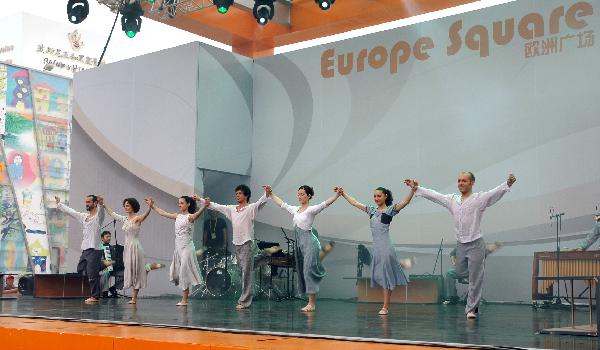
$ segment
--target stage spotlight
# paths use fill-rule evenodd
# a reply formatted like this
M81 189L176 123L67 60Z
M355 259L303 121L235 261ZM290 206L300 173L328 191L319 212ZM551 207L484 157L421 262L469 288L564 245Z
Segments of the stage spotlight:
M88 0L69 0L67 5L67 9L68 19L71 23L77 24L82 22L86 18L89 13L89 5Z
M334 1L336 0L315 0L315 1L319 6L322 10L326 10L330 9L331 5L336 2Z
M213 4L217 7L217 11L222 14L225 14L228 10L230 6L234 3L234 0L213 0Z
M129 3L123 6L121 10L121 21L122 29L129 38L133 38L141 29L143 11L139 2L140 1L134 1L136 2Z
M253 14L259 24L265 25L273 18L275 11L273 0L255 0L253 10Z

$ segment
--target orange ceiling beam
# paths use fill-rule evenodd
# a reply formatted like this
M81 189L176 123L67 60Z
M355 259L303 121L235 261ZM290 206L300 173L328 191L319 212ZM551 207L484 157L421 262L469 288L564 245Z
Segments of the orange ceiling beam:
M328 36L439 10L474 2L479 0L337 0L330 10L322 11L313 0L294 0L291 9L291 27L272 21L265 26L258 25L251 12L246 9L234 6L225 14L221 14L211 7L172 19L162 20L146 12L146 16L170 25L231 46L235 52L251 58L256 58L272 55L275 47L296 43L321 37Z

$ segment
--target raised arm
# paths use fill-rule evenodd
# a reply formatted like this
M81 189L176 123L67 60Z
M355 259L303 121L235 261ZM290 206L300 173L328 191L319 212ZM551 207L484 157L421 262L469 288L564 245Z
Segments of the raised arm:
M443 195L434 190L429 189L419 186L419 184L416 180L412 179L405 179L405 184L415 190L415 195L420 196L435 203L442 205L450 210L451 208L451 202L453 194Z
M147 217L148 217L151 211L151 207L149 206L148 206L145 212L140 215L137 216L136 219L135 219L139 226Z
M87 216L86 214L78 212L75 210L71 208L60 202L60 198L56 196L55 195L55 200L57 205L57 209L58 209L62 212L63 212L75 219L81 221L79 222L83 222Z
M326 206L328 206L335 202L340 196L340 194L337 190L337 188L334 188L334 190L335 194L326 200L325 201Z
M263 189L265 189L265 191L263 194L253 205L256 209L256 211L261 210L265 205L268 199L268 196L266 190L267 186L263 186Z
M144 200L148 204L150 208L154 210L161 216L174 220L176 220L177 216L176 214L170 213L167 212L156 206L153 199L149 197Z
M106 211L113 219L121 222L125 222L126 221L126 217L118 214L113 211L104 201L104 199L102 196L98 196L98 204L102 206ZM100 210L103 208L97 208ZM100 212L97 213L100 214Z
M284 201L272 192L272 187L270 185L264 186L267 197L269 197L274 201L277 206L281 207L284 202Z
M344 191L342 187L336 187L336 192L344 198L353 206L357 208L362 211L366 211L366 206L355 199L346 193Z
M198 218L206 209L210 204L210 198L205 198L202 202L202 204L199 210L198 210L194 213L188 216L188 219L190 223L196 222L194 221L198 219Z
M395 211L399 211L401 210L409 204L413 197L416 191L416 187L411 187L409 192L402 201L397 203L394 205L394 209Z
M210 202L208 209L213 210L214 210L221 213L222 214L230 220L231 220L231 215L229 210L227 206L226 205L222 205L214 202ZM191 197L195 200L199 202L201 208L202 206L203 208L205 199L201 197L196 194L195 194Z
M516 182L516 177L512 174L510 174L506 182L503 183L490 191L484 192L481 195L482 205L485 207L489 207L497 202L509 191L511 186Z

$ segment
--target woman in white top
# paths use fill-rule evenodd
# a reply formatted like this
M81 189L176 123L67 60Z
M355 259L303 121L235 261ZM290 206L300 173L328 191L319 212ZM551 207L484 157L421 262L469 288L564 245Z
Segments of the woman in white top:
M178 201L179 213L177 214L167 212L157 207L152 198L147 198L146 201L152 209L162 216L170 219L175 220L175 249L170 269L170 281L182 289L182 300L175 305L179 306L187 306L190 287L200 284L201 280L200 271L196 255L196 250L192 238L192 224L210 204L210 200L208 198L204 200L203 205L199 210L196 210L196 202L192 197L186 196L181 196Z
M325 201L317 205L309 205L310 199L315 195L313 190L310 186L304 185L297 190L297 196L300 206L291 206L284 202L272 192L272 188L268 185L266 188L267 195L271 196L272 200L279 206L293 215L293 221L296 238L296 247L295 251L296 265L296 270L298 274L298 288L299 292L309 294L309 299L308 304L300 310L307 312L315 311L316 307L315 303L316 295L319 290L319 283L326 273L325 269L321 263L324 256L332 250L333 246L332 242L323 250L312 226L315 218L320 212L338 199L340 195L336 190L336 194Z
M99 203L113 219L123 223L122 229L125 234L125 242L123 254L124 272L124 289L133 288L133 294L132 299L128 302L131 304L136 304L139 290L146 287L147 283L146 277L148 270L144 260L144 251L139 240L139 235L142 222L147 218L150 213L150 206L142 215L136 215L140 209L140 203L134 198L127 198L123 200L122 204L127 216L123 216L115 213L104 201L104 197L98 197ZM163 267L159 264L152 264L152 269Z

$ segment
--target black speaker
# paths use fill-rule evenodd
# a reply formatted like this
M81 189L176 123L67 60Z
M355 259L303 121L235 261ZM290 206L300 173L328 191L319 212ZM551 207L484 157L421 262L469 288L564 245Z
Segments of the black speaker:
M23 295L33 295L34 283L34 277L32 276L24 276L19 279L18 286L18 291Z

